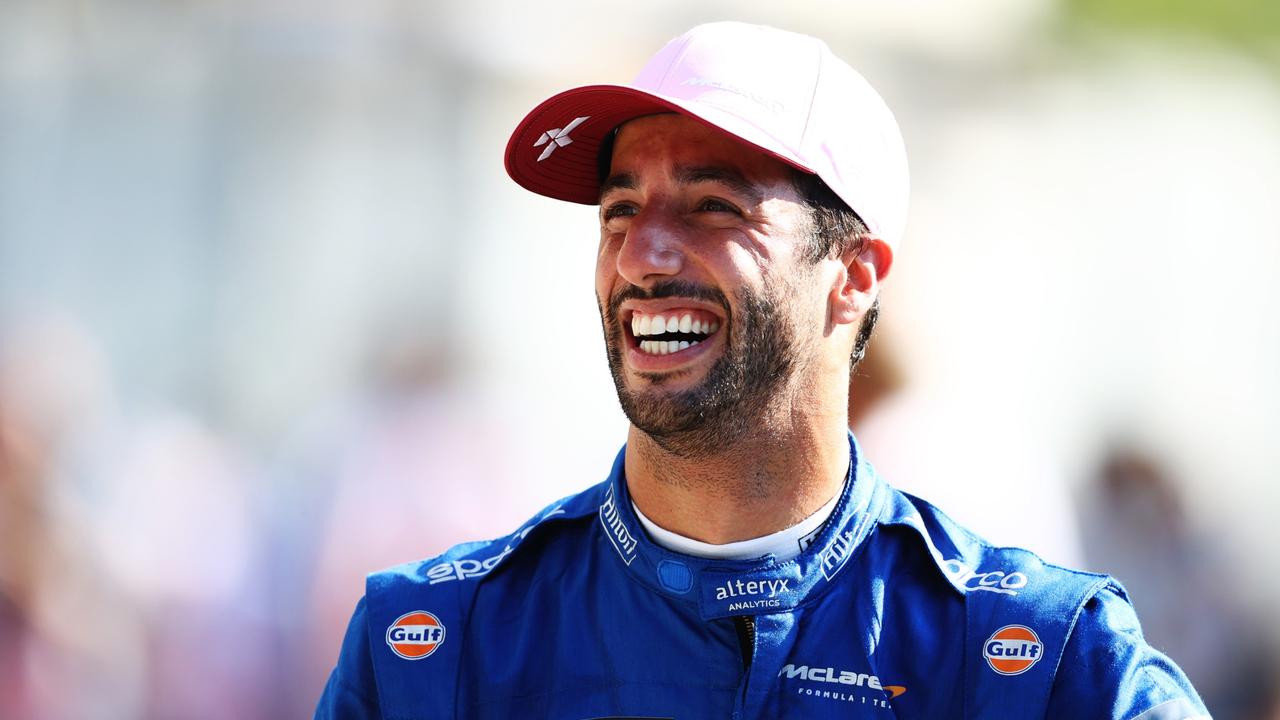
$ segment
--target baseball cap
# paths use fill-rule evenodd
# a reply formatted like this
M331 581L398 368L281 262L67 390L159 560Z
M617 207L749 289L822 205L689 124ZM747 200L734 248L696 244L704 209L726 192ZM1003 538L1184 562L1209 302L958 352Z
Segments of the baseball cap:
M698 26L674 39L652 57L630 85L601 84L578 87L556 94L535 107L518 125L507 144L505 163L509 175L524 188L549 197L584 204L599 202L599 151L616 127L636 117L673 111L700 120L804 172L817 175L862 218L870 230L894 247L899 244L906 220L909 181L905 150L897 123L884 101L866 80L816 38L768 27L734 22L718 22Z

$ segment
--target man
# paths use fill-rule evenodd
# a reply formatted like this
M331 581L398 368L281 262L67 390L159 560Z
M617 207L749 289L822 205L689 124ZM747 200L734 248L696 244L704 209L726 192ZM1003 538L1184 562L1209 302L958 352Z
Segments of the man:
M610 368L631 430L608 481L549 507L512 535L369 576L317 718L1100 718L1182 719L1208 716L1180 669L1144 642L1124 591L1110 578L1052 567L1024 550L990 547L924 502L894 491L877 476L846 429L848 374L864 350L905 220L907 173L901 139L890 111L867 83L816 39L761 27L721 22L695 28L660 50L631 86L589 86L560 93L533 110L517 128L507 148L507 171L523 186L554 198L601 205L596 287Z

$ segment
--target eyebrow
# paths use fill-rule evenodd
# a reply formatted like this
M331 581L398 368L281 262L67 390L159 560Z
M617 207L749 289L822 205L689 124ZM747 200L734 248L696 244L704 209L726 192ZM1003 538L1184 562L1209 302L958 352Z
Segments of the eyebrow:
M675 173L677 181L683 184L695 184L707 182L717 183L727 186L737 194L749 199L753 205L759 204L763 198L756 185L750 182L736 169L720 166L677 166Z
M619 173L608 177L601 185L599 195L601 199L608 193L613 190L622 189L634 190L638 188L638 183L634 175L630 173Z
M675 177L679 184L688 185L710 182L725 185L737 194L749 199L752 204L759 204L764 199L758 188L735 169L722 166L676 166ZM639 185L635 175L631 173L618 173L609 177L600 185L600 198L614 190L622 189L633 190L638 189Z

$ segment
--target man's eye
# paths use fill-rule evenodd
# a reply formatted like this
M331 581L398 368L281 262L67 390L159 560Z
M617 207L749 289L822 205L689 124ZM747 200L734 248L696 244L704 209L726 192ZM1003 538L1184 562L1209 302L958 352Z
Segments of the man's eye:
M602 211L602 218L606 221L621 217L628 217L635 214L635 207L627 203L616 203L606 206Z
M729 203L717 199L709 198L702 201L697 207L700 211L721 213L719 212L738 214L738 209Z

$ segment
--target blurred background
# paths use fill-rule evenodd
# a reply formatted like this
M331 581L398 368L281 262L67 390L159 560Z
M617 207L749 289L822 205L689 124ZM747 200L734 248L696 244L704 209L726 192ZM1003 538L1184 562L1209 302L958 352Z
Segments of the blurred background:
M898 486L923 495L996 542L1031 546L1051 561L1115 573L1129 588L1151 641L1182 663L1218 718L1277 718L1280 576L1280 292L1273 280L1280 266L1280 5L1268 0L1012 0L738 3L294 1L6 0L0 4L0 718L309 718L368 570L435 554L457 541L506 534L550 500L603 480L626 429L608 377L592 291L595 210L534 197L505 178L501 154L513 125L542 98L574 84L628 80L665 41L699 22L732 17L820 35L878 87L900 119L912 164L914 207L887 291L881 328L853 385L852 421L874 463Z

